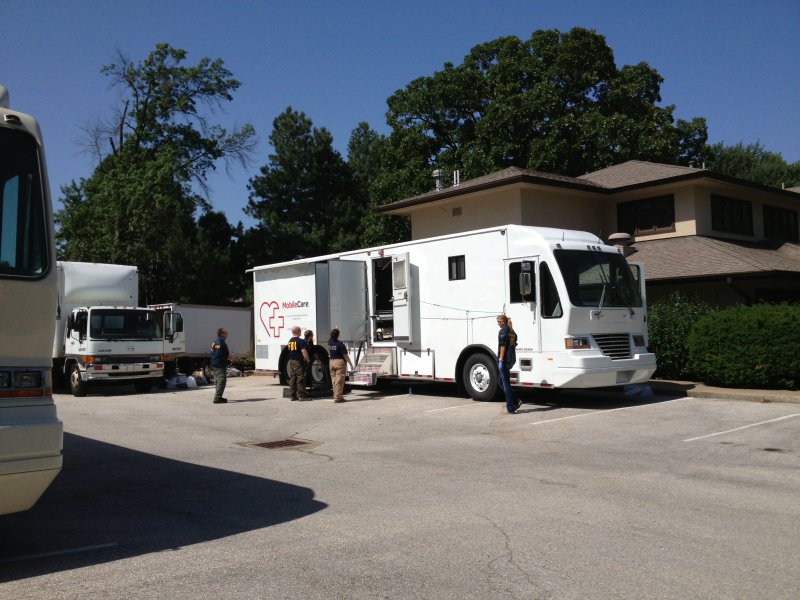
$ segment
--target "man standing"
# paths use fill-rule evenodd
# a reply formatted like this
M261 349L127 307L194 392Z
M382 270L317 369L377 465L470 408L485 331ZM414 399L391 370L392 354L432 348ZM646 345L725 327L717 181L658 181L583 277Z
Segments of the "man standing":
M343 342L339 341L340 330L335 328L331 331L328 345L330 358L329 363L330 371L332 379L334 402L338 403L345 402L344 395L344 386L346 377L345 362L353 369L353 364L346 347Z
M229 333L223 328L217 329L217 338L211 343L210 364L214 372L215 388L215 393L213 403L227 403L227 400L222 395L226 386L227 374L227 369L229 354L229 350L225 341Z
M292 400L305 401L312 399L306 395L306 389L304 371L304 364L309 363L309 358L306 341L300 337L301 329L299 326L295 326L291 329L293 336L288 343L288 364L290 376L289 385Z

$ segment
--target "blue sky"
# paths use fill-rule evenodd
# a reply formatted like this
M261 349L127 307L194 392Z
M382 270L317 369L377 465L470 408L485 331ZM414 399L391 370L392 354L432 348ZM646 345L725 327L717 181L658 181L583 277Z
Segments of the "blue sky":
M241 212L247 201L247 182L267 160L272 120L288 106L306 113L316 126L330 129L336 147L344 154L350 133L361 120L385 134L385 99L417 77L430 75L448 61L458 64L474 45L510 34L527 40L533 30L554 28L566 31L578 25L599 31L614 51L617 66L647 61L664 77L662 104L676 104L676 117L688 119L698 116L707 118L710 143L761 142L768 150L780 153L788 162L800 161L800 0L673 0L669 2L614 0L445 1L325 1L91 0L0 0L2 21L0 82L9 88L12 107L38 117L44 133L54 201L59 199L61 185L92 174L93 160L78 143L84 124L109 114L117 96L99 69L113 61L117 48L138 63L162 40L187 51L190 65L205 56L221 59L242 85L217 122L225 126L252 122L261 141L252 169L234 168L229 177L222 164L211 178L211 205L225 212L230 222L253 223Z

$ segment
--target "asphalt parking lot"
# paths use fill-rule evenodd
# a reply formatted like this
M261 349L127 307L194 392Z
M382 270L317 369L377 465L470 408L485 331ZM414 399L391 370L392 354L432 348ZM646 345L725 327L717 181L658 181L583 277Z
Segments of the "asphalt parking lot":
M778 403L732 402L660 394L642 397L603 393L529 394L517 415L506 415L503 403L479 403L455 396L453 388L428 385L353 392L345 405L322 399L302 403L289 401L270 377L230 378L226 405L213 405L211 387L139 395L125 389L96 391L81 399L59 394L55 400L65 426L64 471L32 511L0 517L0 599L107 598L796 598L800 593L800 405ZM270 448L257 445L274 442L295 445Z

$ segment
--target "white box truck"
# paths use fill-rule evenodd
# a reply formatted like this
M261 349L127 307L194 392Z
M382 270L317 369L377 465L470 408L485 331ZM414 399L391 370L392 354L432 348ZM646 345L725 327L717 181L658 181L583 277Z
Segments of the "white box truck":
M253 356L253 313L252 308L169 303L149 304L149 308L156 310L159 315L173 313L180 313L184 330L174 338L171 344L168 339L165 348L166 372L168 377L175 372L190 374L194 371L204 369L208 362L211 344L216 337L217 328L224 327L228 332L227 344L231 355L242 355Z
M648 351L643 271L637 266L628 264L620 248L605 244L594 234L560 229L509 225L253 268L256 370L277 370L285 381L287 370L286 346L293 325L314 329L323 341L332 327L338 327L357 368L349 379L351 385L372 385L385 380L411 380L454 382L473 399L490 399L498 394L496 315L503 313L510 317L518 335L517 362L510 373L513 385L524 387L561 388L590 388L647 382L656 368L656 356Z
M138 307L138 272L136 266L62 261L58 263L58 302L55 337L53 343L53 375L62 381L67 377L73 396L85 396L89 385L132 383L138 392L145 393L164 377L164 346L175 337L175 330L181 328L178 315L166 314L163 318L153 309Z

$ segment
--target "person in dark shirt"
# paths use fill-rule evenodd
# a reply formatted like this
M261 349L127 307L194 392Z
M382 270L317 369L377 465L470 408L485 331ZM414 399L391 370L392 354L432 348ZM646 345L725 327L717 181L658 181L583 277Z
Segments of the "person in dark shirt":
M289 385L292 400L306 401L311 399L306 392L304 366L309 363L309 358L306 341L300 337L301 331L301 327L295 326L291 329L293 336L289 341L287 346L288 350Z
M339 340L340 330L335 328L331 331L328 346L330 360L329 364L333 387L333 395L335 403L346 402L344 395L344 387L346 376L345 360L353 370L353 364L346 347L344 343Z
M217 338L211 343L210 364L214 372L215 392L213 403L227 403L227 399L223 398L223 393L226 386L229 351L226 341L228 333L224 328L217 329Z
M312 367L317 358L315 350L316 346L314 340L314 335L312 330L305 330L303 337L306 343L306 347L309 359L309 361L305 366L304 373L306 386L310 388L313 384Z
M510 321L506 315L498 315L497 319L497 323L500 328L498 334L498 370L499 382L505 395L508 413L514 414L520 405L520 401L515 397L510 381L510 370L513 365L513 360L515 357L516 335L513 331L513 327Z

